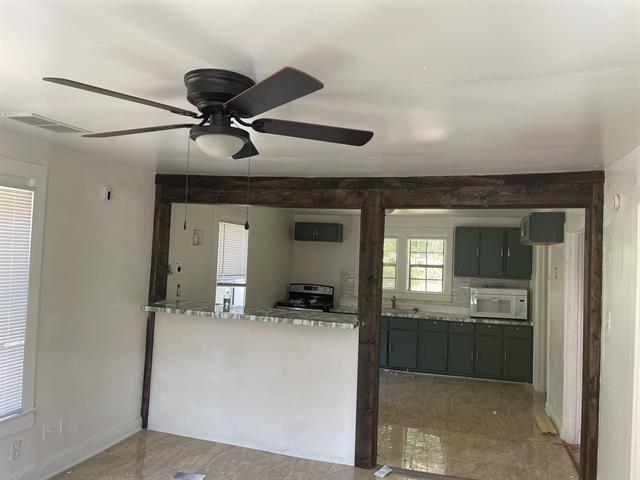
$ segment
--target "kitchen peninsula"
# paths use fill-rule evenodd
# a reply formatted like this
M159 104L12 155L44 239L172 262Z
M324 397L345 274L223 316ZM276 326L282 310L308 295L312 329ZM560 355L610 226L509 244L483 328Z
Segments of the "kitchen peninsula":
M352 465L354 460L358 339L357 316L337 313L292 311L269 308L232 307L231 312L223 312L221 307L199 302L172 301L144 305L143 310L155 313L155 331L149 426L153 430L300 457Z

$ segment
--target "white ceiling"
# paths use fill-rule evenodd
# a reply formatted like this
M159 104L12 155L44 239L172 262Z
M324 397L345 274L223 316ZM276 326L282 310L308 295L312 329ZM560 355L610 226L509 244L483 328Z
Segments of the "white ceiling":
M252 137L261 154L253 162L253 173L265 175L335 176L395 176L540 172L602 168L640 144L640 64L639 3L635 1L411 1L378 1L91 2L17 2L0 4L0 113L35 112L94 132L184 122L184 116L40 81L44 75L65 77L189 109L182 74L191 69L206 67L236 70L259 80L288 64L307 71L324 82L325 89L269 112L264 116L374 130L374 140L360 148L253 133ZM185 166L187 131L173 131L107 139L83 139L75 135L56 134L2 120L0 126L35 135L69 147L168 172L182 172ZM192 145L192 171L211 174L245 174L247 161L208 158Z

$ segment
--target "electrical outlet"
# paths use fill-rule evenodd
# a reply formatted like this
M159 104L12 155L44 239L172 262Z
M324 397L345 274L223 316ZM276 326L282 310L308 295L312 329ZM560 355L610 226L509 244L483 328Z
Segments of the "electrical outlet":
M53 424L54 423L43 423L42 430L42 435L43 441L45 441L52 437L58 430L58 426Z
M18 439L11 442L10 449L10 458L12 461L16 461L20 458L21 454L22 439Z

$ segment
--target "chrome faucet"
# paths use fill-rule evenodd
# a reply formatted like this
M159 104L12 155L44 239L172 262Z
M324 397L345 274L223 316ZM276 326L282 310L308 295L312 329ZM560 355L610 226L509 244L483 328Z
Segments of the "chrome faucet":
M391 298L392 309L396 310L395 309L397 308L396 304L397 300L395 295L394 294Z

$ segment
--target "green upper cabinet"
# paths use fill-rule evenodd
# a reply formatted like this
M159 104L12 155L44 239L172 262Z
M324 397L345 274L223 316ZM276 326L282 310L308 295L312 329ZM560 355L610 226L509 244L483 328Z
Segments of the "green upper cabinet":
M484 277L502 277L504 272L504 249L505 233L503 229L480 229L479 270L479 276Z
M527 279L531 278L532 272L532 246L523 245L520 241L520 229L506 229L506 241L507 251L505 265L505 273L508 278L521 279Z
M527 279L531 277L531 270L532 260L531 247L520 244L518 228L474 227L457 227L455 233L454 268L454 276L466 276L481 277Z
M312 241L335 242L343 242L343 224L326 223L295 222L294 239L300 241Z
M479 272L479 252L480 230L475 228L456 228L455 235L455 247L454 268L455 276L478 276Z

